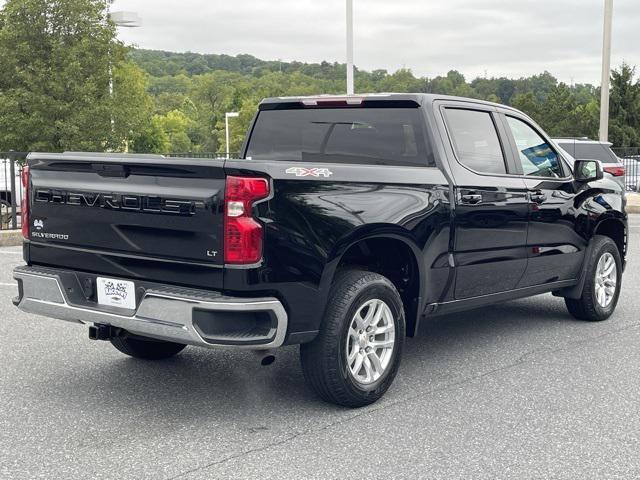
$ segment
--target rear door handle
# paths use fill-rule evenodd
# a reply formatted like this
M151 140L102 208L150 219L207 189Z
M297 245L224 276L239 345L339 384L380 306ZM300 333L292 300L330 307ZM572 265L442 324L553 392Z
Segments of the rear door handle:
M539 203L543 203L547 198L546 194L545 194L541 191L537 191L530 193L530 199L532 202Z
M461 195L461 200L463 203L474 204L480 203L482 200L482 195L477 193L469 193Z

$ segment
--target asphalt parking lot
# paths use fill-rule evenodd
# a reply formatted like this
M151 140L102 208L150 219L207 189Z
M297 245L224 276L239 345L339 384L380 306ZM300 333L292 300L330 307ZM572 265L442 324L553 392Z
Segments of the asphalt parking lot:
M305 387L295 347L284 348L273 365L263 368L252 354L187 348L179 357L161 362L143 362L123 356L108 343L88 341L86 328L24 314L10 304L15 291L10 270L21 262L20 248L0 248L0 479L63 478L127 479L294 478L640 478L640 215L631 219L629 260L617 313L607 322L590 324L572 320L560 299L545 295L451 316L423 326L418 338L408 340L403 366L392 388L379 403L361 410L347 410L322 403Z

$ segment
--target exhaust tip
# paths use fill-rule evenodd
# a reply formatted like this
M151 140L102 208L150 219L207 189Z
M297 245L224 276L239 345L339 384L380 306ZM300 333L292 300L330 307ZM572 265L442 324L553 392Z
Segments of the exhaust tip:
M275 361L275 355L269 354L262 358L261 363L262 366L268 366L274 363Z

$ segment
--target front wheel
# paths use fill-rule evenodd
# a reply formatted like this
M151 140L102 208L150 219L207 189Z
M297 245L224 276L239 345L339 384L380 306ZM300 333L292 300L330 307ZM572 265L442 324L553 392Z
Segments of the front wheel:
M405 320L402 300L394 285L385 277L376 273L354 270L347 270L339 273L331 289L325 314L319 334L313 342L301 345L301 361L306 381L324 401L350 407L361 407L377 401L391 385L399 367L405 336Z
M622 264L619 250L615 242L607 236L594 236L593 245L589 256L586 260L586 278L581 297L577 299L564 298L568 310L575 318L590 321L600 321L608 319L614 311L617 304L621 286L622 274Z

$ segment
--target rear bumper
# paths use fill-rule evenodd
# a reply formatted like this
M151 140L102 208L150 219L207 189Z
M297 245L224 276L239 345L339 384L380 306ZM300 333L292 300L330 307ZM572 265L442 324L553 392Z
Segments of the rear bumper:
M81 290L77 275L72 271L38 267L21 266L14 270L14 278L18 281L19 294L13 302L21 311L82 324L106 324L139 335L179 343L208 347L227 347L261 349L279 348L284 342L288 323L287 313L279 300L273 297L259 298L242 298L225 296L219 293L157 284L138 287L136 310L126 310L100 306L91 300L91 295L86 293L79 298L77 290Z

